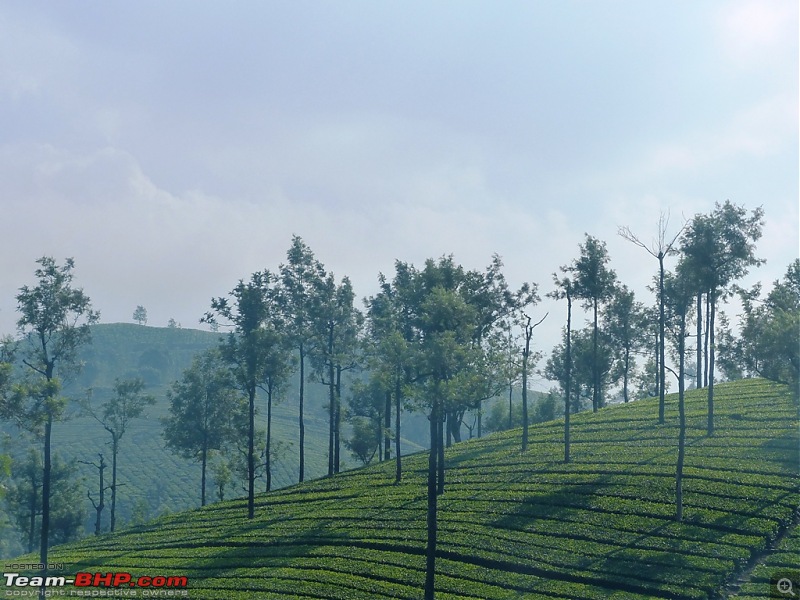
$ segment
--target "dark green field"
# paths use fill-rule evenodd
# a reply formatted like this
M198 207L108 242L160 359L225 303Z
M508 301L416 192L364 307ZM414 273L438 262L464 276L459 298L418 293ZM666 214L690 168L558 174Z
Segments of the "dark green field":
M633 599L658 598L712 598L793 522L800 497L798 414L786 388L761 380L747 380L717 386L717 434L705 437L705 390L689 392L687 399L688 435L685 474L685 522L674 522L674 473L677 450L676 395L668 396L667 424L657 425L657 405L651 399L574 417L572 465L562 463L562 424L558 421L533 426L529 451L522 455L518 430L460 444L447 451L447 488L440 500L440 539L437 575L437 598L594 598ZM141 575L187 575L191 598L365 598L421 598L424 578L426 454L406 458L403 483L393 484L393 464L382 464L258 496L255 521L247 521L245 501L236 500L162 518L146 526L51 549L50 560L65 563L67 571L128 571ZM786 561L797 556L797 533L787 539ZM754 586L765 576L754 572Z

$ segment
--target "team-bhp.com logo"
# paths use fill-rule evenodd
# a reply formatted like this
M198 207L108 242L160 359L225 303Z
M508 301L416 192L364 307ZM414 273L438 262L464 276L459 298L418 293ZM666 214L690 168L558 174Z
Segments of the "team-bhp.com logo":
M128 572L108 573L99 573L79 572L74 577L56 576L25 576L18 573L3 573L6 587L4 597L31 597L40 596L44 588L44 596L123 597L188 597L187 584L187 576L134 576Z

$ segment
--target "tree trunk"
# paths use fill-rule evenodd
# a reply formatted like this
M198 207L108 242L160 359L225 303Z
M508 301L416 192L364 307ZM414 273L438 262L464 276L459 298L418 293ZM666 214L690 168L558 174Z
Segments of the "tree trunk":
M572 366L571 355L571 297L568 289L567 293L568 309L567 327L565 367L566 371L565 412L564 445L564 463L570 463L570 439L571 385L571 370Z
M110 531L115 532L116 510L117 468L118 444L119 440L116 434L112 434L112 474L111 497L110 522Z
M438 433L437 440L437 451L438 455L437 466L438 473L437 480L437 490L438 494L443 494L444 490L445 477L444 468L444 420L445 422L443 408L440 404L437 414L437 429ZM441 402L440 400L436 402Z
M341 424L341 383L342 367L337 364L336 373L335 415L334 446L334 473L340 473L340 452L341 444L340 440Z
M684 397L685 393L684 389L685 351L685 324L686 318L683 314L680 328L679 349L679 373L678 382L679 400L678 404L679 412L679 433L678 456L676 471L676 521L682 521L683 517L683 497L682 482L685 451L686 424L685 417Z
M508 402L509 406L508 419L508 429L513 429L513 407L512 400L513 388L513 384L509 381L509 387Z
M665 423L665 391L666 381L665 358L665 310L664 287L664 253L660 251L658 256L659 262L659 391L659 424Z
M706 342L703 346L703 387L708 387L708 349L709 335L711 335L711 293L706 291Z
M710 313L710 327L709 358L708 398L708 411L707 434L711 437L714 433L714 380L715 358L715 330L716 292L712 290L712 294Z
M299 394L299 481L301 484L304 480L304 445L305 437L304 414L304 360L305 356L303 344L301 342L299 349L299 363L300 371Z
M530 325L530 320L529 316L527 322L525 329L525 348L523 352L522 369L522 419L523 423L522 446L522 452L527 451L529 434L528 425L528 409L527 386L527 381L528 363L530 352L530 343L532 335L532 329Z
M430 446L428 468L427 497L427 534L425 591L424 596L425 600L434 600L434 595L436 550L437 542L437 501L438 497L437 480L439 453L438 445L440 437L438 399L435 399L430 418Z
M593 385L592 401L593 407L593 412L597 412L600 406L599 374L598 361L598 303L597 299L594 299L593 306L593 317L594 321L593 336L593 363L592 367Z
M48 554L49 536L50 512L51 465L51 444L52 422L52 415L48 414L47 420L45 426L44 453L44 458L42 488L42 510L40 548L40 562L43 566L42 573L46 575L46 570Z
M255 429L255 395L256 391L254 386L248 384L249 414L248 439L248 519L254 518L255 473L255 460L254 451Z
M696 308L697 312L696 325L696 388L700 389L703 385L702 370L703 343L702 336L702 293L698 293L696 300Z
M401 382L398 376L395 382L395 391L396 403L395 408L396 412L395 417L395 457L396 463L395 482L398 483L401 481L402 477L401 451L400 447L401 443L400 437L401 429L400 423L401 411Z
M104 461L104 457L100 453L99 477L99 501L96 509L95 536L100 535L101 531L101 524L102 512L104 508L104 471L106 466Z
M392 412L391 391L387 389L385 398L384 415L384 454L385 460L389 460L391 457L391 418Z
M328 368L329 408L329 429L328 452L328 477L334 474L334 441L335 419L335 394L334 367L332 357L333 331L332 326L329 330L329 353Z
M206 441L204 438L203 446L201 450L201 507L206 505L206 479L207 457L208 450Z
M267 415L265 455L266 492L271 491L271 431L272 409L272 385L270 381L268 385L267 398Z

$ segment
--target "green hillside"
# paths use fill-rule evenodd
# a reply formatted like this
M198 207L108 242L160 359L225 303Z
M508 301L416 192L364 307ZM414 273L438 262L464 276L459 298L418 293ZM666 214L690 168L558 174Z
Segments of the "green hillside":
M115 379L141 377L147 384L146 392L155 395L156 405L147 410L147 418L134 420L122 440L119 461L118 519L124 523L130 520L135 509L151 518L169 512L199 506L200 466L169 452L164 446L159 418L168 412L167 390L191 363L195 355L217 344L221 334L191 329L146 327L134 324L100 324L92 326L92 343L81 349L80 359L84 365L82 373L65 388L65 395L75 400L85 397L87 389L92 388L93 403L99 405L109 396ZM68 409L70 418L53 426L53 447L65 461L76 463L87 490L96 488L97 469L76 461L97 461L97 455L102 452L110 463L109 435L95 419L80 414L77 403L73 401ZM299 462L297 447L297 382L293 381L285 392L284 398L274 409L274 433L276 441L285 450L274 465L273 486L282 487L296 482ZM328 423L324 408L325 392L321 385L307 385L306 424L306 473L311 479L326 474ZM8 451L18 457L29 442L5 423L0 423L12 436L13 443ZM85 497L86 521L86 532L93 532L94 514L90 501ZM228 498L241 495L240 485L234 484L227 492ZM107 509L104 514L105 528L109 517Z
M685 599L712 598L793 522L800 498L798 412L786 388L759 379L717 386L717 431L711 439L705 435L705 390L690 392L687 398L688 435L684 485L685 521L674 522L674 473L677 451L676 396L668 396L668 423L657 425L657 403L647 400L577 415L573 421L573 464L562 464L562 424L557 421L532 426L529 452L520 453L518 429L457 445L447 451L447 484L440 502L437 598L542 598ZM131 572L135 575L187 576L191 599L281 598L421 598L424 579L426 455L406 457L404 482L393 485L393 464L381 464L258 496L255 520L247 521L245 501L235 500L163 517L145 526L51 549L50 560L65 564L65 571Z

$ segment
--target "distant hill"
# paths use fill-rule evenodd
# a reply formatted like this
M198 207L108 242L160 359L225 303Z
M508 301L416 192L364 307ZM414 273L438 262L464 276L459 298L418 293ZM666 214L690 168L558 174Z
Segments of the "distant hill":
M800 500L798 413L787 388L759 379L717 385L715 436L706 436L706 389L687 393L687 447L684 474L684 522L674 521L674 478L677 449L676 395L667 396L667 422L658 425L656 398L575 415L572 422L573 463L563 464L562 421L553 421L531 426L529 450L522 454L518 429L455 445L446 451L446 487L440 500L437 599L654 599L696 600L713 598L792 525ZM380 464L258 496L255 520L246 520L246 501L232 500L161 518L147 525L50 549L50 561L65 564L67 577L79 571L130 572L136 575L187 576L190 598L227 600L304 598L335 599L420 598L424 580L426 525L425 475L428 460L424 453L405 458L405 477L400 485L393 483L393 464ZM765 598L764 571L756 572L752 584ZM780 565L797 553L794 545L770 564ZM795 545L799 537L792 531L785 543ZM37 562L35 557L22 557L18 562Z
M75 400L86 397L86 389L91 389L93 402L99 405L110 394L115 379L141 377L147 385L146 391L156 397L157 405L147 410L147 418L135 420L122 439L119 463L118 522L127 523L136 508L139 518L150 517L199 505L200 466L170 453L164 446L159 418L168 413L167 390L189 365L196 354L216 345L224 334L189 329L148 327L135 324L99 324L92 326L92 343L81 350L80 360L85 364L82 373L64 389L65 395ZM69 461L95 461L101 451L110 463L109 434L91 417L80 416L76 401L68 407L69 420L55 424L53 430L53 449ZM298 461L296 446L297 430L296 381L284 394L284 400L275 407L274 437L286 450L274 467L273 483L276 488L297 482ZM319 477L327 471L327 416L322 408L325 396L322 386L309 385L306 415L306 471L309 477ZM79 472L86 480L86 489L96 490L97 470L89 466L79 464ZM19 455L29 443L5 424L0 423L6 431L12 431L14 441L10 452ZM85 526L88 533L93 531L94 513L87 497ZM240 496L241 490L234 488L227 491L229 497ZM108 514L107 507L104 516L107 524Z

